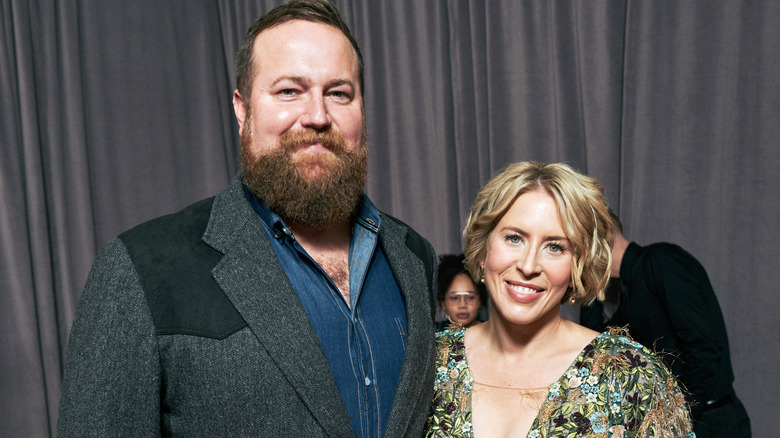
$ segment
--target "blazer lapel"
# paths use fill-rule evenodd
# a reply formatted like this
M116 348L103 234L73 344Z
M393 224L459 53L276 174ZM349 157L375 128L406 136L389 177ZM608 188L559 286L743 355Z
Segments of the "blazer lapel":
M383 215L380 231L380 241L386 257L400 289L404 296L407 309L408 337L398 383L385 434L388 437L415 435L416 431L410 430L413 418L426 415L432 398L434 357L434 329L431 317L432 312L430 299L431 293L428 289L424 264L406 245L407 229L388 217Z
M213 270L213 276L280 370L327 433L338 436L353 435L351 424L317 337L262 228L260 221L245 198L239 176L215 200L210 221L204 236L204 241L223 253L224 257Z

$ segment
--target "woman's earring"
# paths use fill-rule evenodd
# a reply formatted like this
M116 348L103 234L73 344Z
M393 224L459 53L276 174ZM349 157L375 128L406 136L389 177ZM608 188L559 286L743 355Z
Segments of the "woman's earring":
M485 283L484 268L483 266L480 266L480 282L484 284Z
M572 305L576 303L575 288L573 284L573 282L570 282L569 288L567 290L566 295L570 296L569 297L568 300L567 300L569 304L573 304Z

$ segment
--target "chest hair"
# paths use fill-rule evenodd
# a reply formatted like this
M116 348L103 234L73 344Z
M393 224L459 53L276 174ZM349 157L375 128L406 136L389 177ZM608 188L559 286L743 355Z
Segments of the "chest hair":
M314 259L331 279L349 306L350 300L350 291L349 287L350 283L348 260L348 254L339 252L337 253L320 253L312 255Z

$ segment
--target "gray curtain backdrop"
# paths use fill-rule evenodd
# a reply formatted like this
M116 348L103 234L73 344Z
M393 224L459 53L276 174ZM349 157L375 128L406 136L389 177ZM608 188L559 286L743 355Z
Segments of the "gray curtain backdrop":
M521 160L564 161L603 181L612 207L622 216L628 237L642 244L667 240L684 246L706 266L721 304L729 332L737 389L752 418L755 437L772 436L780 383L775 370L780 355L779 193L780 185L780 1L698 1L336 0L365 52L370 155L368 193L380 208L401 218L427 237L440 253L460 252L464 219L481 184L507 163ZM145 220L174 211L219 191L237 169L237 127L230 102L234 83L233 56L250 21L279 1L243 0L0 0L0 427L1 437L53 437L67 337L81 290L97 250L114 235Z

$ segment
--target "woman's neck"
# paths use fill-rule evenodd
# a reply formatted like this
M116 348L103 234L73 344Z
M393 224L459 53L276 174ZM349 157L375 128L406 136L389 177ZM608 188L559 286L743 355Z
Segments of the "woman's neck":
M483 325L485 341L498 353L524 356L533 355L548 350L556 350L557 341L566 336L568 323L560 314L559 309L555 309L546 315L530 324L521 325L512 323L504 318L494 309L491 313L490 317Z

